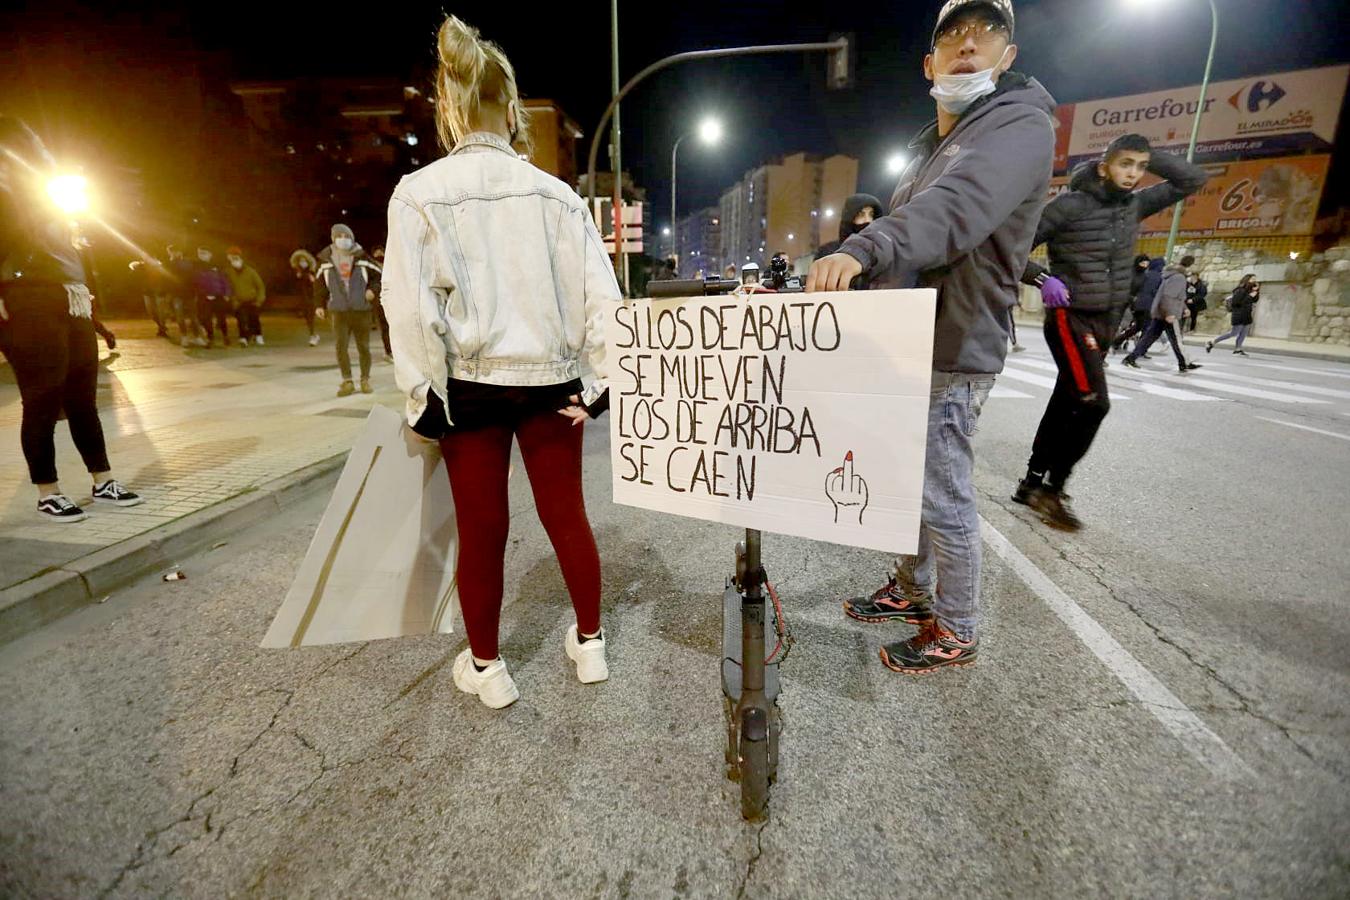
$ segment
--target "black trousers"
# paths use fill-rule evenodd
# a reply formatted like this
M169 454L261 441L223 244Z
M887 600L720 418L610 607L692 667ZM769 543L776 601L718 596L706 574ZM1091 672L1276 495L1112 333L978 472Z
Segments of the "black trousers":
M220 328L223 343L229 344L228 316L231 310L231 305L228 298L212 297L199 297L197 304L197 313L200 323L206 334L206 341L214 341L215 325Z
M1115 338L1114 345L1117 349L1122 348L1125 342L1130 338L1144 333L1151 319L1150 313L1146 311L1134 310L1132 314L1132 320L1130 325Z
M1181 349L1179 337L1173 324L1161 319L1153 319L1145 333L1129 356L1130 359L1136 359L1146 353L1155 341L1164 334L1168 337L1180 368L1185 369L1186 361Z
M386 356L392 356L392 350L388 320L382 305L377 299L373 304L373 308L376 315L384 349Z
M258 303L254 301L240 301L237 308L236 313L240 338L251 339L262 335Z
M1091 313L1064 309L1047 309L1044 333L1059 371L1055 386L1037 431L1028 465L1029 472L1043 474L1046 484L1062 488L1078 463L1085 456L1110 408L1108 389L1103 365L1106 349L1115 329L1115 315L1110 312Z
M70 316L66 288L57 285L6 289L5 301L9 317L3 349L14 371L22 399L21 445L33 484L49 484L58 481L54 438L56 425L64 408L71 436L90 473L110 471L106 447L97 409L98 352L94 320Z

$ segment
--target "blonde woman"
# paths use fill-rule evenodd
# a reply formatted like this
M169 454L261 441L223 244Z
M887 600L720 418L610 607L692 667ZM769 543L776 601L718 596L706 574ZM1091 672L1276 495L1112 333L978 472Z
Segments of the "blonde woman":
M604 306L622 297L600 237L581 198L571 188L521 159L512 145L527 142L528 124L511 64L498 46L481 38L478 31L452 15L438 33L437 125L448 156L402 179L391 200L382 299L389 320L397 383L407 395L407 422L422 439L438 441L446 462L459 526L458 588L470 646L453 663L456 687L495 709L510 705L520 695L497 649L509 518L507 483L512 440L518 442L540 517L555 549L577 618L566 634L564 648L583 684L607 680L604 635L600 623L600 564L581 493L583 423L607 408ZM584 391L579 377L587 368L597 379Z

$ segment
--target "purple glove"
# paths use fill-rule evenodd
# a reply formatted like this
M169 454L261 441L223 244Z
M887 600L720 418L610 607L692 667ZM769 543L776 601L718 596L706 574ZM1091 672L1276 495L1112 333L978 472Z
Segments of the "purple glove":
M1064 308L1070 306L1070 296L1067 286L1060 280L1052 276L1047 276L1041 285L1041 290L1044 306L1051 309Z

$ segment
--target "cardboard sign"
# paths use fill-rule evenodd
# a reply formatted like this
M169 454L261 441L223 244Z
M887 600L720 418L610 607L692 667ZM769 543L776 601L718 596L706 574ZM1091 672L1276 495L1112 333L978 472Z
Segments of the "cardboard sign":
M614 306L606 326L611 376L610 428L615 503L812 539L891 552L916 552L922 491L936 296L930 290L707 297L678 300L640 300Z
M437 446L419 443L405 431L400 413L376 405L353 448L298 573L261 646L270 648L306 646L450 632L456 596L454 578L457 535L453 501L443 459Z

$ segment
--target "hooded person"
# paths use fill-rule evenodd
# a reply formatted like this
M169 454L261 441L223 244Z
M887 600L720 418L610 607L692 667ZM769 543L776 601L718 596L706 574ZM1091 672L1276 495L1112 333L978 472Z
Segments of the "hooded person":
M1138 369L1137 361L1160 336L1167 335L1177 360L1179 373L1183 375L1201 366L1187 361L1183 354L1177 324L1186 313L1186 302L1189 273L1196 259L1188 254L1177 263L1164 269L1160 286L1153 301L1150 311L1151 321L1148 329L1133 351L1124 361L1125 366Z
M1202 189L1208 178L1204 170L1181 157L1155 150L1143 135L1129 134L1113 139L1101 158L1075 168L1069 191L1056 197L1046 208L1037 227L1035 245L1047 244L1049 267L1030 261L1021 280L1040 289L1045 307L1044 334L1059 374L1033 443L1026 476L1019 483L1011 499L1032 507L1047 524L1071 531L1082 526L1069 504L1063 487L1090 448L1111 406L1105 371L1106 356L1122 314L1130 301L1138 267L1134 249L1141 222ZM1162 178L1162 182L1138 190L1146 173Z
M1131 324L1114 339L1111 346L1112 350L1121 350L1130 338L1143 335L1149 325L1154 300L1161 285L1166 262L1162 257L1149 260L1140 282L1139 290L1133 295L1132 318Z
M306 322L310 346L316 346L319 342L319 337L315 329L315 306L314 302L316 275L319 265L314 256L306 250L298 249L291 254L289 261L297 292L300 298L300 311Z
M356 341L361 373L360 388L363 393L374 393L370 381L371 359L369 339L373 318L373 303L380 290L381 268L368 259L349 226L335 223L330 232L332 243L318 255L319 268L316 274L314 301L317 315L322 319L331 313L336 345L336 353L342 379L337 395L341 397L354 393L349 348L352 338Z
M215 260L213 252L205 246L198 246L197 251L197 261L193 269L193 280L197 303L197 316L205 332L205 345L210 346L214 340L216 326L220 328L222 347L228 347L228 316L231 311L230 286L229 280Z
M918 555L898 558L887 583L871 595L846 600L844 613L862 622L902 621L920 627L913 639L884 644L880 656L887 669L915 675L977 661L981 551L972 434L1008 351L1010 315L1049 189L1054 153L1054 98L1034 79L1010 70L1018 56L1011 0L948 0L938 12L930 52L922 63L938 115L910 144L913 154L889 203L890 212L843 241L839 251L815 261L808 276L808 291L846 290L856 276L867 275L869 287L924 287L938 290Z
M266 299L266 289L263 280L254 268L245 263L241 249L236 245L227 250L227 267L224 272L230 283L233 298L236 303L236 316L239 328L239 341L241 346L246 346L251 338L259 346L264 344L259 311Z
M840 218L838 240L828 242L820 247L814 257L818 260L838 252L844 241L861 231L884 214L884 209L880 200L870 194L860 193L849 196L843 206ZM852 281L849 289L866 289L866 279L860 276Z

